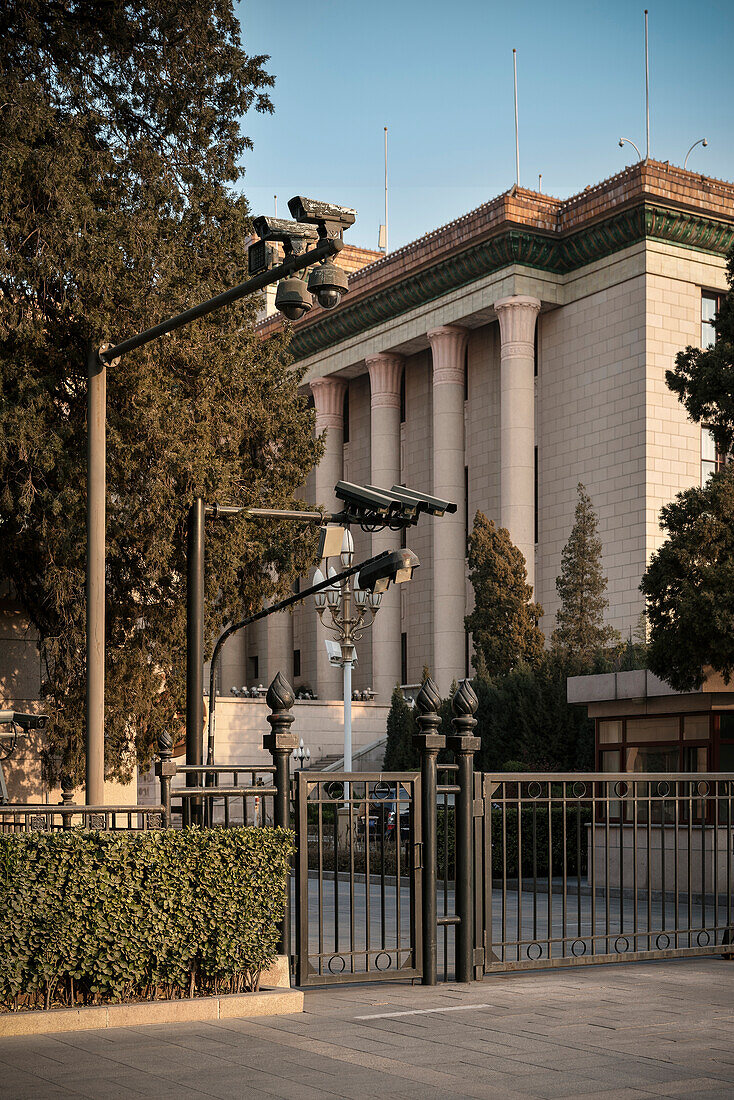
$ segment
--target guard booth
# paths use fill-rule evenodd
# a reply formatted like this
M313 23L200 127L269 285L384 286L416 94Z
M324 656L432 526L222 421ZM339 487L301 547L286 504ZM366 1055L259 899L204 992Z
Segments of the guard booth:
M672 790L675 774L734 772L734 692L718 677L710 676L699 691L679 693L646 669L574 678L568 679L568 702L585 704L595 723L596 772L602 774L626 773L635 777L637 796L633 801L624 782L619 788L620 797L609 804L609 824L603 829L595 822L587 826L589 848L594 847L595 886L610 876L631 882L651 875L652 890L664 890L661 874L674 875L680 889L699 891L720 876L722 883L727 873L728 801L709 798L708 781L687 784L687 798L645 801L645 789L659 793L662 781ZM647 774L657 777L645 787L638 781ZM640 831L645 830L645 844L640 844Z

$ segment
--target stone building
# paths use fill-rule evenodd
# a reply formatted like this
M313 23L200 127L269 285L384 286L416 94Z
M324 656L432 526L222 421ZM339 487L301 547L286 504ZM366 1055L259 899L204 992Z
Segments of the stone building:
M584 482L598 514L610 603L608 621L626 636L644 607L638 585L651 552L660 544L659 511L676 493L702 481L716 461L707 432L691 422L663 379L678 350L711 342L717 297L725 288L725 254L734 241L734 185L646 160L564 201L517 187L350 276L350 294L330 313L315 307L294 328L292 351L303 366L316 409L317 431L327 430L325 458L305 486L306 499L331 507L338 479L388 486L398 482L457 502L456 515L428 519L408 532L408 544L420 557L421 567L412 583L389 593L370 633L359 644L355 688L373 687L384 704L395 683L415 683L427 663L443 691L471 668L464 620L472 599L465 558L466 538L477 508L505 527L526 558L529 580L546 612L541 624L550 634L558 604L555 586L561 554L573 521L577 482ZM312 605L264 623L231 651L222 683L266 683L278 668L327 699L340 696L340 670L330 666ZM399 543L400 535L355 533L356 550L364 556ZM281 321L273 316L260 325L264 339Z

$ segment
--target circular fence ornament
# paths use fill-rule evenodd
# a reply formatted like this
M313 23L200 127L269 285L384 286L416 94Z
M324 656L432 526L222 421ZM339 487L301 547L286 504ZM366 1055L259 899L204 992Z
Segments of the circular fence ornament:
M336 801L342 798L344 791L344 783L337 781L331 781L325 785L325 791L328 798Z
M527 945L526 952L527 957L532 961L536 961L541 958L543 953L542 946L536 942Z
M616 953L626 953L629 949L629 939L625 936L622 935L617 937L615 941L614 949ZM623 944L625 946L620 946Z
M571 951L574 957L580 957L586 954L587 946L586 941L578 939L573 942L571 947Z
M329 960L327 965L330 973L335 974L343 973L346 967L346 961L342 955L334 954ZM336 969L334 964L337 959L342 964Z
M666 950L670 945L670 936L666 933L662 932L657 935L656 940L656 949L661 950ZM660 942L664 940L666 942Z
M379 971L383 972L389 969L392 965L392 957L388 952L382 951L375 957L375 968ZM381 963L382 958L386 960L386 962Z

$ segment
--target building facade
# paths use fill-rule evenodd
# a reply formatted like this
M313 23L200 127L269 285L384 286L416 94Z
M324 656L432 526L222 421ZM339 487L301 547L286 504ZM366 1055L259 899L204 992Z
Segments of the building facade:
M471 669L464 621L473 601L465 557L467 536L477 509L505 527L526 558L529 580L546 612L540 626L550 635L558 604L555 583L574 514L577 482L584 482L598 516L610 605L607 620L627 637L644 607L638 584L651 554L661 542L659 511L676 493L702 481L716 462L707 431L690 421L663 378L680 348L711 343L717 297L726 289L725 256L734 241L734 185L647 160L565 201L518 187L350 276L350 294L330 313L316 307L294 326L292 348L315 404L317 431L327 433L324 459L303 488L307 500L333 507L333 486L339 479L388 487L397 482L457 502L456 515L422 519L406 538L422 563L412 583L389 592L370 632L359 645L354 688L374 688L383 704L396 683L416 683L427 664L443 692ZM326 699L340 696L340 671L328 665L322 629L312 606L304 605L254 628L231 655L233 683L265 683L279 668ZM357 553L365 556L399 544L399 534L354 532ZM260 325L264 339L281 321L273 316Z

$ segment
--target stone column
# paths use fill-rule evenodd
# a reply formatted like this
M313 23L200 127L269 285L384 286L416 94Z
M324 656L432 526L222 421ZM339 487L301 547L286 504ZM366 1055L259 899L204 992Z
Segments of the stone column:
M432 520L433 544L433 674L442 695L446 696L453 678L460 679L464 676L465 644L464 640L465 590L464 472L465 456L464 405L464 353L467 337L466 329L455 326L444 326L428 333L433 359L433 409L432 432L433 470L432 494L457 504L457 512Z
M312 380L310 384L316 411L316 435L326 430L326 446L324 454L315 471L315 503L325 505L329 510L338 511L338 503L334 495L334 485L342 479L343 461L343 409L346 384L341 378L329 377ZM318 623L316 630L316 659L317 679L315 687L320 699L340 699L343 695L341 668L329 664L324 640L333 637ZM316 617L315 607L311 606L309 610Z
M400 386L403 367L403 357L391 354L382 354L366 359L371 385L371 483L389 489L400 481ZM378 702L389 705L392 689L401 679L401 635L400 588L393 584L384 595L372 628L372 686L378 693ZM372 555L400 548L400 533L386 530L372 535Z
M535 440L534 417L534 336L536 321L541 304L538 299L521 294L496 301L493 306L499 317L501 344L500 413L500 522L525 557L528 583L535 587L535 527L534 452Z

